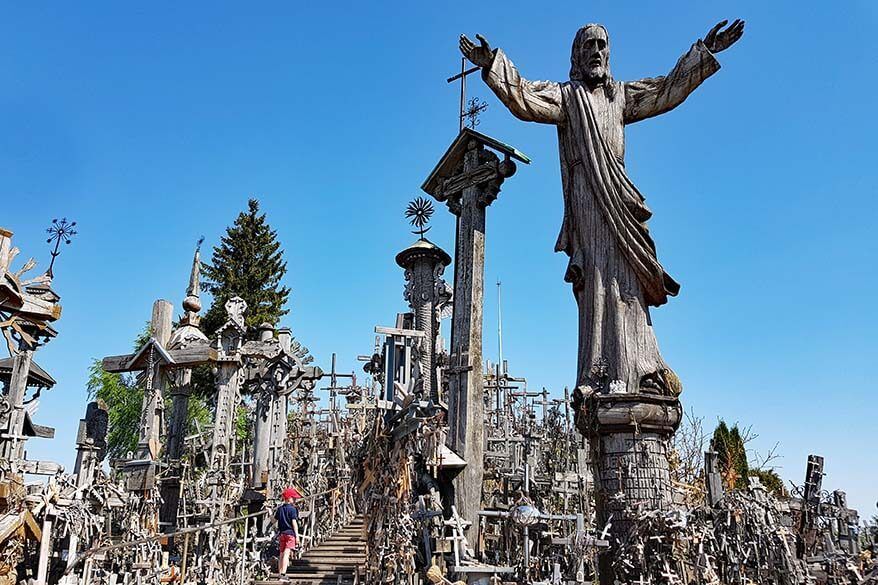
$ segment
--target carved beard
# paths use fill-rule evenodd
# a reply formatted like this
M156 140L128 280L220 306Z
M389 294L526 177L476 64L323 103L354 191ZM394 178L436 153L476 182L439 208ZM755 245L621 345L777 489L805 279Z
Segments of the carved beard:
M606 65L602 65L590 66L586 66L585 71L585 80L589 85L593 86L606 82L608 75L608 70Z
M615 100L616 88L610 70L609 65L607 61L600 65L591 66L587 65L580 65L588 62L588 58L585 57L580 60L574 61L571 71L571 80L579 81L583 82L591 88L599 86L603 86L610 101Z

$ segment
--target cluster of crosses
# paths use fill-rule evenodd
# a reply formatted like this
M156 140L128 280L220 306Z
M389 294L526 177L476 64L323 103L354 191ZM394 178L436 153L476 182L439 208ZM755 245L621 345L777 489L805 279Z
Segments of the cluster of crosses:
M101 364L106 373L134 375L143 393L137 447L125 457L110 460L106 470L108 419L107 405L98 400L89 404L79 425L73 474L66 473L60 463L28 460L25 442L31 437L52 438L55 431L32 421L40 393L56 383L33 359L35 351L58 334L52 325L61 315L58 295L52 290L52 269L31 280L23 276L36 265L31 259L16 271L11 268L17 253L11 232L0 228L0 327L12 357L0 361L0 381L3 391L0 411L0 575L29 577L36 583L130 583L170 578L180 582L237 582L268 572L269 564L259 562L273 542L270 516L284 487L295 484L306 497L302 504L302 538L309 546L345 524L353 513L348 456L357 427L342 416L338 396L359 397L368 404L369 394L356 386L355 376L335 372L335 356L329 379L329 408L318 408L317 383L327 376L289 329L263 325L253 330L245 325L246 302L236 296L225 303L227 320L210 340L200 329L200 252L196 249L181 318L175 324L172 304L162 299L154 302L147 341L135 353L106 357ZM189 403L196 388L192 374L206 371L212 381L206 403L212 405L212 422L205 428L190 429ZM251 437L238 436L235 425L246 397L253 421ZM53 265L60 241L75 234L66 220L56 231ZM50 477L47 483L26 481L33 474ZM342 378L353 379L349 387L338 385Z

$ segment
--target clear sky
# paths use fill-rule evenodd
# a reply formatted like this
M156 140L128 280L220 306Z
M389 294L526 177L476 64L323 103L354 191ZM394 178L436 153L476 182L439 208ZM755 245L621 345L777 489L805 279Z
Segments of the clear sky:
M779 441L781 475L801 483L808 452L826 456L826 488L843 488L864 516L874 514L878 490L876 439L876 214L875 115L878 3L854 0L846 2L531 2L37 3L3 2L0 26L0 225L15 231L15 243L45 266L49 255L43 231L53 216L76 219L81 233L58 261L55 287L64 301L58 336L36 358L60 383L44 399L36 421L57 427L56 441L30 441L30 456L72 463L76 423L84 411L86 370L92 358L127 352L156 298L182 301L194 242L203 234L209 249L251 196L259 198L287 253L291 312L286 322L326 369L334 351L343 370L360 369L355 357L371 351L375 324L389 325L404 308L402 275L393 255L414 240L402 215L405 206L456 134L457 90L444 80L459 69L458 34L480 32L507 52L528 78L565 80L573 33L586 22L604 22L611 34L611 69L618 80L665 74L683 52L721 18L746 18L745 38L719 58L724 67L675 112L628 128L627 167L655 214L650 224L663 265L684 286L679 296L652 313L664 356L684 381L683 402L713 426L719 416L754 428L761 453ZM504 351L512 372L557 393L575 380L576 303L562 278L567 258L552 251L563 211L555 129L516 121L475 78L470 91L491 103L479 128L531 155L488 211L486 282L503 281ZM496 289L486 287L485 357L496 357ZM439 206L430 239L452 251L453 221Z

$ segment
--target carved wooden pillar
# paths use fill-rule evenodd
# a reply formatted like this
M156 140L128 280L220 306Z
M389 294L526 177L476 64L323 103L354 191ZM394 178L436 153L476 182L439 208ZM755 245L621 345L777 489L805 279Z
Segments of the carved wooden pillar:
M450 350L450 366L447 370L448 384L449 427L447 445L468 463L455 479L455 505L461 516L472 523L469 534L474 535L481 503L483 476L484 434L484 397L482 362L482 323L484 284L485 224L486 208L497 198L503 181L515 173L515 165L510 159L511 155L527 163L525 157L510 147L470 129L463 129L422 188L439 201L446 202L449 209L457 218L455 249L454 293ZM488 147L501 152L506 158L502 161Z
M87 407L85 419L80 419L77 437L77 454L74 471L77 490L74 496L74 500L82 500L83 488L94 481L95 473L99 468L106 451L106 435L108 428L108 415L106 407L101 406L96 402L90 402ZM77 558L80 535L75 531L70 531L67 558L67 568L72 567ZM90 546L91 542L86 542L86 547Z
M405 270L406 287L405 296L415 317L414 328L425 333L420 349L420 370L425 395L429 396L435 404L439 404L439 390L435 374L436 364L436 338L438 331L437 306L444 291L444 282L441 278L445 268L451 261L450 256L442 249L422 238L396 256L396 263Z
M268 457L267 468L269 472L267 487L269 497L276 496L283 488L279 471L286 453L284 448L287 435L288 395L275 395L271 414Z
M212 470L221 476L228 468L230 461L231 440L233 435L236 410L240 397L239 390L241 383L241 362L239 351L244 341L246 330L243 315L247 307L246 302L239 297L235 297L226 302L225 306L229 319L217 332L217 369L215 378L216 388L216 404L210 461Z
M30 368L34 352L33 348L22 342L18 352L14 354L10 379L6 399L8 403L9 412L3 415L2 427L7 439L0 442L2 449L0 456L14 465L18 464L22 458L25 440L23 433L25 414L23 401L25 396Z
M255 417L253 463L251 475L251 486L257 490L266 484L268 478L263 476L269 470L269 460L273 419L273 413L276 396L276 388L267 382L263 382L256 400Z
M194 254L187 293L182 304L184 315L179 326L174 332L169 343L170 349L178 349L197 343L207 343L207 338L199 328L200 320L199 313L202 307L200 299L200 240ZM167 460L177 461L182 457L188 420L188 408L191 391L192 370L187 368L178 372L170 391L173 402L167 441Z
M169 392L172 399L172 405L165 452L165 459L173 472L165 476L161 484L162 502L160 517L161 524L167 532L174 532L178 526L177 518L182 470L181 459L183 458L188 424L189 401L192 391L191 382L193 369L186 368L171 372L171 383ZM200 299L200 240L194 254L187 293L182 304L184 315L178 328L174 331L168 344L169 349L180 349L194 345L208 344L207 338L199 328L200 319L199 314L202 307Z
M267 488L269 497L275 497L284 487L280 471L286 454L285 449L287 434L289 395L296 383L291 380L287 379L278 387L274 397L271 413L268 460L267 468L269 472ZM293 356L292 345L292 335L289 328L282 327L278 329L278 340L283 354L287 356Z

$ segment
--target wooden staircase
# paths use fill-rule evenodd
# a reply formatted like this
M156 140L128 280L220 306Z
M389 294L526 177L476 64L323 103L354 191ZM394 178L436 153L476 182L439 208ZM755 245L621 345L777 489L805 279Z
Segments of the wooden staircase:
M357 515L351 522L334 535L315 547L309 550L299 559L291 559L286 576L256 581L253 585L352 585L355 581L355 573L365 560L364 519Z

